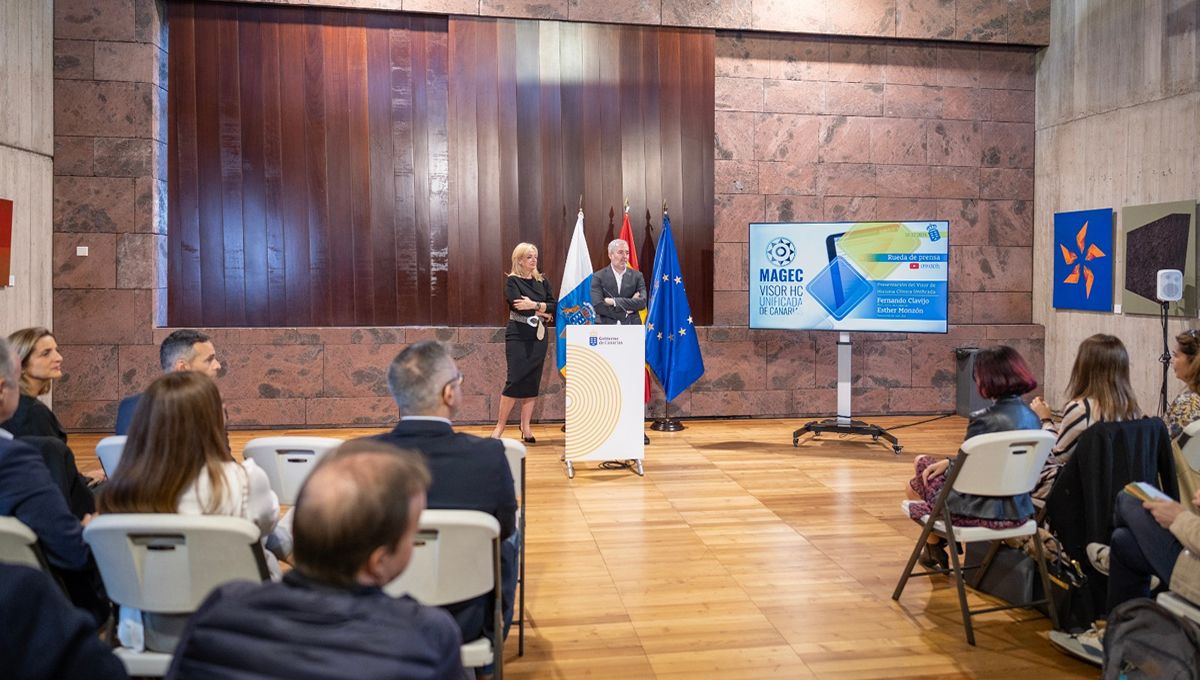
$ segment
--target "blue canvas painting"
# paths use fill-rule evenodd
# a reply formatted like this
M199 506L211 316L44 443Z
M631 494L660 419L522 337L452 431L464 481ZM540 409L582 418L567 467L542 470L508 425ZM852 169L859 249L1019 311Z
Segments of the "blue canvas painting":
M1114 272L1113 209L1092 210L1056 213L1054 217L1053 307L1057 309L1069 309L1111 312L1113 304Z

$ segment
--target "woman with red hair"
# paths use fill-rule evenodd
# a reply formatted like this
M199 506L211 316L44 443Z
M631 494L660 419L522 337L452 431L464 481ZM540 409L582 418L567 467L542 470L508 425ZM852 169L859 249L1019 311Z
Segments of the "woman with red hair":
M974 366L974 378L980 395L993 401L992 405L971 415L965 439L983 434L1022 429L1040 429L1039 418L1022 399L1023 395L1035 389L1038 384L1025 360L1014 348L1002 345L983 349L977 353ZM1007 528L1021 525L1035 513L1030 494L1008 497L981 496L952 492L946 500L956 526L978 526L992 528ZM919 456L915 462L917 475L908 483L907 498L921 502L910 504L910 516L916 518L930 514L937 498L945 483L945 473L954 462L950 458L939 460L932 456ZM931 536L921 563L931 567L949 565L944 540Z

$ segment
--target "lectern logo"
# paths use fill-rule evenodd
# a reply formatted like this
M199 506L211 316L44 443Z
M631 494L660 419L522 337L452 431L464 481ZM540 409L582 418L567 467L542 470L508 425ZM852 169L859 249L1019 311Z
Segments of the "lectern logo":
M589 344L589 345L594 347L598 345L598 339L596 336L592 336L588 338Z
M793 242L789 239L784 237L777 237L768 244L766 253L769 261L773 264L779 267L783 267L792 263L796 255L796 249Z

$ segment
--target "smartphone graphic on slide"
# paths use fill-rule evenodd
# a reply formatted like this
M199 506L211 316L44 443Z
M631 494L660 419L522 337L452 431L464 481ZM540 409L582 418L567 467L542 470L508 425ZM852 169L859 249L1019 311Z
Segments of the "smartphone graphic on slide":
M809 295L815 300L836 320L842 320L870 294L872 286L869 280L844 256L837 253L837 242L846 232L827 235L826 244L828 264L812 278L808 286Z

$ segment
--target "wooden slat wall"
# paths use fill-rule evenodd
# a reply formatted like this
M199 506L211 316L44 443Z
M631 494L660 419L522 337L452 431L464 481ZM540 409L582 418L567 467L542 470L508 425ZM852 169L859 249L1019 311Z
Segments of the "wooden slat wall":
M446 18L393 14L179 2L171 5L169 216L169 321L170 325L258 326L394 325L434 323L430 302L444 286L446 272L437 270L436 254L447 227Z
M700 323L712 323L714 34L708 31L571 23L455 18L450 21L450 127L452 131L451 232L456 247L450 250L450 308L462 324L493 324L503 319L492 302L515 243L524 239L540 246L541 265L557 287L582 194L588 244L595 267L607 265L605 243L618 235L623 200L628 197L640 254L656 241L664 199L668 203L694 318ZM654 227L653 240L647 243L646 211ZM643 256L642 267L648 274L654 263ZM617 212L610 230L609 210Z
M608 213L629 198L639 239L648 239L647 210L656 238L664 199L669 203L696 323L712 323L714 33L708 31L526 21L426 17L389 13L180 2L171 4L169 215L169 321L170 325L245 326L501 325L506 317L498 293L515 242L538 243L543 267L557 287L579 198L584 195L588 242L597 268L607 263Z

